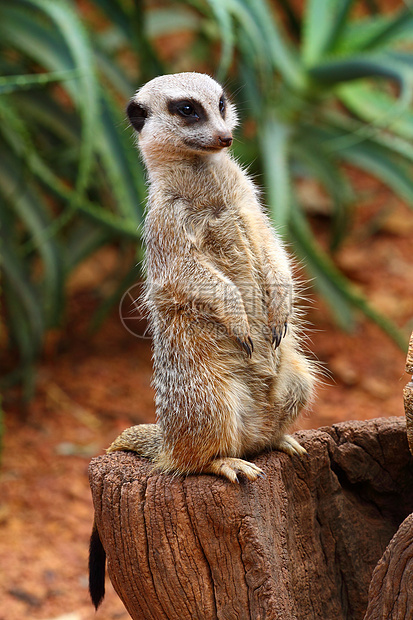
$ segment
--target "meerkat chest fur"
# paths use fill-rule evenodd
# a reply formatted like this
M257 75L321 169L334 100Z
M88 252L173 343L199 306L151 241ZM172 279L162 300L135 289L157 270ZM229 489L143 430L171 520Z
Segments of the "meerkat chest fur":
M156 279L157 265L162 272L161 258L167 260L171 276L174 268L178 273L185 263L185 254L204 257L230 277L240 287L245 282L250 288L253 282L259 282L265 257L260 243L260 222L256 219L260 208L257 202L254 187L240 168L229 156L223 153L219 159L184 167L177 180L176 169L165 175L161 184L154 183L150 196L148 217L146 223L146 234L148 250L148 266L151 279Z

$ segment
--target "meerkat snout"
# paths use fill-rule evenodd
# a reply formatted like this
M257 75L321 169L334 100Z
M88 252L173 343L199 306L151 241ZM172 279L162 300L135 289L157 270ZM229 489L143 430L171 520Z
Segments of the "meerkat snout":
M229 133L227 134L221 134L218 136L218 140L219 144L223 147L227 147L231 146L233 139L231 134Z

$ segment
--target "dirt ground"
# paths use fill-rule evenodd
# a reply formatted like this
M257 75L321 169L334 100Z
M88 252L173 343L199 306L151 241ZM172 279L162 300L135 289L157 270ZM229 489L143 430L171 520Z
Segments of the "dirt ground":
M65 329L39 366L36 397L25 410L21 410L14 392L7 393L4 400L6 429L0 483L0 620L38 619L87 620L123 619L129 617L108 581L106 599L96 615L87 596L87 549L93 514L87 472L89 460L103 451L120 431L132 424L154 420L153 394L150 386L151 372L150 341L132 335L123 326L116 308L99 333L91 334L87 327L96 300L90 282L96 282L110 250L90 260L73 279L69 315ZM312 325L310 348L330 375L319 388L316 403L301 418L298 428L314 428L349 419L362 419L403 414L402 389L409 378L404 373L405 355L376 327L361 318L353 334L342 333L334 324L324 304L311 293L311 304L306 312ZM338 253L337 263L369 297L373 304L408 331L413 329L413 213L382 188L370 187L367 180L361 189L369 197L360 206L352 235ZM325 234L323 218L317 217L315 222L321 239Z

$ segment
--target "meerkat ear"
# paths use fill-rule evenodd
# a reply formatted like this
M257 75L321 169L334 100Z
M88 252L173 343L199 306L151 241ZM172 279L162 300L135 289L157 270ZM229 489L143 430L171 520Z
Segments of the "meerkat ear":
M140 132L144 125L145 121L148 116L148 108L145 106L136 102L133 98L129 103L126 110L129 119L131 124L135 129L136 131Z

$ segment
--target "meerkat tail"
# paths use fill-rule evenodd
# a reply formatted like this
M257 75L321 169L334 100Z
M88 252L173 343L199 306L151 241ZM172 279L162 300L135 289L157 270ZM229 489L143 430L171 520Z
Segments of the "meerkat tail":
M160 427L155 424L142 424L128 428L119 435L107 450L108 453L122 450L135 452L139 455L152 461L155 461L159 454L162 438L162 433Z
M97 610L105 595L105 577L106 553L103 546L97 529L96 522L94 522L90 540L89 553L89 591L91 598L93 604Z

